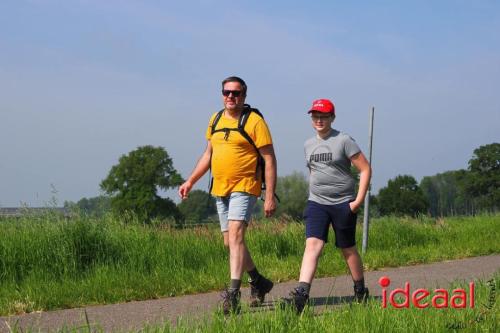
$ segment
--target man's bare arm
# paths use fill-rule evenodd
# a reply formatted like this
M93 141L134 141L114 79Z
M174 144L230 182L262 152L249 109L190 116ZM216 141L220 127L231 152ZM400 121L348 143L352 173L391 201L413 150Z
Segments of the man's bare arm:
M212 150L211 141L207 141L207 146L204 152L198 161L194 169L189 177L179 188L178 192L179 196L183 199L187 198L188 195L191 189L196 182L209 170L211 161Z
M266 189L264 207L265 216L269 217L275 212L276 208L276 203L274 193L275 193L277 176L277 163L274 151L273 145L267 145L258 149L263 158L265 162L265 169Z

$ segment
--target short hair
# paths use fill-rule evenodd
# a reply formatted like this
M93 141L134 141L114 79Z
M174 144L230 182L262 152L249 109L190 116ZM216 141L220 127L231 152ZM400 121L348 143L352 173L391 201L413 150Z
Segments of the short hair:
M228 77L222 81L222 89L224 89L224 85L229 82L239 82L242 88L243 95L246 96L247 88L247 86L244 80L239 77L235 76L232 76Z

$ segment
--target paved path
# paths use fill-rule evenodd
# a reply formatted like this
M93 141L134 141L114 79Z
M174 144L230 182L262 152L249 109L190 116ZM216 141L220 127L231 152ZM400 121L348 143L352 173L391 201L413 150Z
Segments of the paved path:
M7 317L0 317L0 332L10 332L9 327L19 326L23 331L29 328L46 332L65 327L87 327L87 317L91 326L101 328L108 332L119 330L137 330L148 324L155 324L169 321L174 324L179 316L192 317L214 311L219 300L219 292L208 293L144 301L137 301L118 304L36 313ZM392 280L388 290L398 287L402 287L406 281L410 282L412 290L419 288L433 289L439 287L448 287L451 282L456 280L469 282L473 279L490 279L494 273L500 271L500 255L490 255L486 256L422 265L387 269L365 273L365 279L370 290L370 294L375 297L381 297L381 288L378 284L378 279L382 276L387 276ZM347 275L337 277L316 279L311 290L311 303L319 309L337 304L342 300L349 301L352 294L352 279ZM296 284L295 280L275 285L264 308L272 308L273 301L286 296ZM249 292L246 287L242 292L243 302L248 296Z

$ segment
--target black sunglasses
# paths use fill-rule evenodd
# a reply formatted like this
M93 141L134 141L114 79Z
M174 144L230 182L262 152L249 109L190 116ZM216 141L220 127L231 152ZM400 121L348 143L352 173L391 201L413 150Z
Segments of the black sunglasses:
M233 97L239 97L241 95L242 91L240 90L222 90L222 92L223 96L227 96L226 97L230 96L231 93Z

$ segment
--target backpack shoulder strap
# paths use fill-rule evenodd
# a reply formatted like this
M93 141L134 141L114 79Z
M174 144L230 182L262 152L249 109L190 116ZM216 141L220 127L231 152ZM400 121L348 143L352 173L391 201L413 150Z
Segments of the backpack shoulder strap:
M216 114L211 125L211 135L213 135L215 131L217 125L224 111L222 108L217 114ZM214 182L211 169L212 169L212 155L210 155L210 175L209 180L208 193L211 193L213 185L213 181Z
M224 111L225 110L220 110L215 116L211 126L211 134L213 135L215 131L217 125Z
M243 137L252 145L259 156L260 156L259 150L258 149L255 144L255 143L245 129L246 124L251 113L254 112L263 117L257 109L251 108L251 106L247 104L245 104L242 112L239 119L238 124L238 130Z
M254 108L253 108L248 104L244 104L244 108L240 117L238 124L238 128L241 132L245 127L248 119L251 113L253 112L263 119L264 119L263 115L262 114L258 109Z

